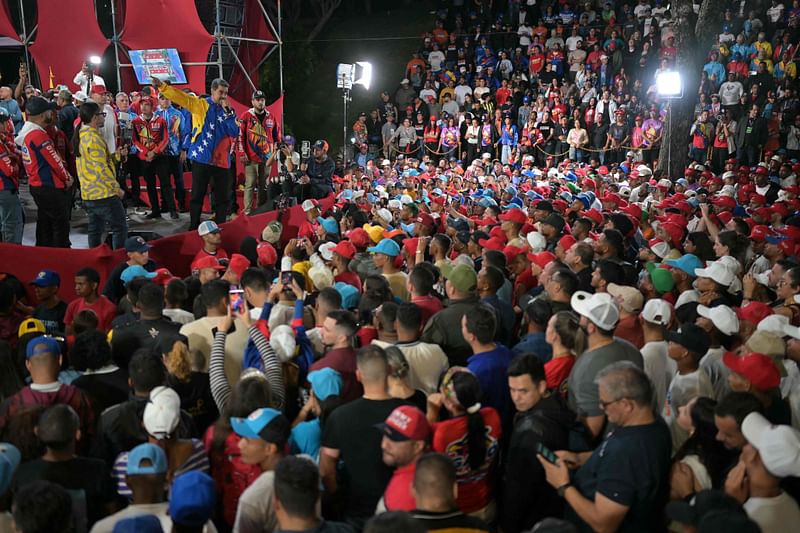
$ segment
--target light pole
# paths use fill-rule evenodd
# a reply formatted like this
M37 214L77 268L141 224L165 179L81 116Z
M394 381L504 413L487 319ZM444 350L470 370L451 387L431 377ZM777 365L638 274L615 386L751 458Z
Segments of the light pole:
M342 147L343 155L343 164L346 166L348 162L348 141L347 110L348 102L351 101L351 91L354 85L361 85L368 90L371 82L372 72L372 65L368 62L360 61L353 64L337 64L337 88L342 89L343 103L343 143Z

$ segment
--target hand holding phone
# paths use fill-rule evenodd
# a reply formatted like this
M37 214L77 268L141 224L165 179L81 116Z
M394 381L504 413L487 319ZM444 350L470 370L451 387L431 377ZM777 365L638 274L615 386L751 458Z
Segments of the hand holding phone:
M546 460L552 464L557 465L558 463L558 458L554 452L545 446L541 443L537 443L536 450L537 455L542 455Z
M234 316L242 314L245 310L245 306L244 291L238 287L230 289L229 294L230 306L231 312Z
M284 288L290 288L292 284L293 278L291 271L282 271L281 274L281 284L282 284Z

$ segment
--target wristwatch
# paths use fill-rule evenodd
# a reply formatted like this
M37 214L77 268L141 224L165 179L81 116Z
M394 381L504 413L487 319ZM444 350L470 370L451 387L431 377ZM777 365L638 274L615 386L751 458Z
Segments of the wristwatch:
M559 497L564 498L566 490L570 487L572 486L571 482L567 482L557 488L557 493Z

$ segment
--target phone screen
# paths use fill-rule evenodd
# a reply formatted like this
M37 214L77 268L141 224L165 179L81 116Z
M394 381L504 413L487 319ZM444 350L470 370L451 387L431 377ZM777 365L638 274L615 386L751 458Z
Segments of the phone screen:
M552 451L540 443L538 443L536 448L537 454L541 454L547 461L553 464L557 464L558 458Z
M293 279L293 277L290 271L283 271L285 272L281 272L281 283L286 287L287 287L291 286Z
M244 308L244 298L243 289L232 289L229 291L230 307L233 313L239 313L243 312Z

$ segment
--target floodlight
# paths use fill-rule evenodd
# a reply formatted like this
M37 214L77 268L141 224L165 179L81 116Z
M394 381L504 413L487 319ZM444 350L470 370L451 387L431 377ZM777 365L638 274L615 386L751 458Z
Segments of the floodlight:
M683 95L683 87L682 78L679 72L675 71L667 71L658 74L656 78L656 89L659 96L663 98L681 98Z
M350 90L352 88L355 68L353 64L337 64L337 88Z
M356 62L354 72L359 75L354 79L353 83L356 84L361 85L368 90L371 82L372 74L372 65L368 62L360 61Z
M96 55L93 55L89 57L89 62L94 65L100 65L101 63L101 57Z

